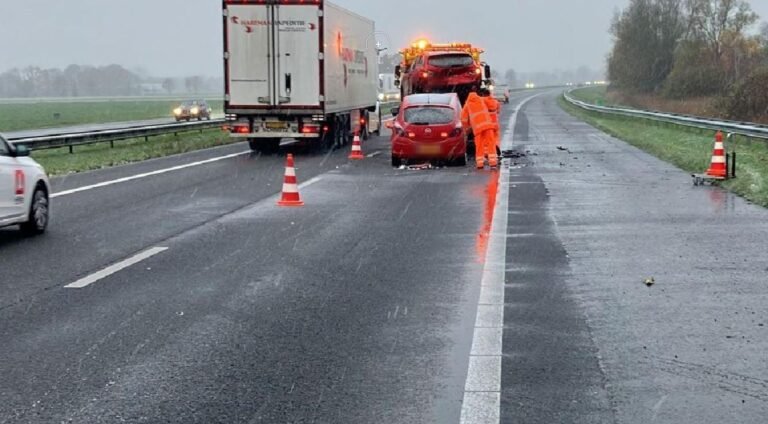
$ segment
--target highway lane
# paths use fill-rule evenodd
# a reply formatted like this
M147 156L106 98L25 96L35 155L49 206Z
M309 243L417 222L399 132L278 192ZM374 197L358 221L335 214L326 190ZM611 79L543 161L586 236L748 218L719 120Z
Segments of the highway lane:
M470 347L483 255L476 236L483 226L486 189L492 174L459 168L424 171L395 170L390 167L386 139L379 138L366 143L366 153L380 153L360 163L348 163L345 152L296 156L300 182L314 182L301 190L308 207L289 211L274 206L282 178L284 159L245 154L181 170L55 198L51 233L38 239L22 239L11 230L0 231L1 258L0 352L2 367L0 422L27 421L58 422L151 422L161 417L178 422L458 422ZM55 180L57 193L135 174L237 153L243 146L228 147ZM169 249L82 289L64 289L66 285L153 246Z
M5 137L10 139L26 137L40 137L74 133L98 131L135 127L163 124L168 124L176 122L172 117L167 118L163 118L147 120L118 122L91 124L87 124L53 128L37 129L8 132L3 133Z
M274 208L285 159L247 154L54 199L55 220L49 236L24 240L11 230L0 230L0 358L0 399L0 422L214 422L459 422L480 291L494 185L490 174L455 168L424 171L392 170L385 139L365 143L366 152L379 155L350 165L345 153L297 156L300 182L313 182L301 192L308 206L294 211ZM762 422L768 400L765 325L766 211L716 188L692 187L688 175L559 111L552 92L531 100L518 116L514 139L518 150L531 152L526 158L515 159L498 186L509 190L505 251L503 352L501 371L501 422L635 423L640 422ZM54 180L55 191L69 190L124 177L235 154L246 149L237 145ZM169 249L82 289L66 289L62 286L154 246ZM650 289L641 282L652 275L658 283Z
M575 119L558 108L553 93L530 101L518 119L516 141L518 149L532 151L521 168L511 171L508 229L502 408L502 422L635 423L763 423L768 415L768 359L766 276L768 272L768 212L716 187L693 187L688 174ZM649 289L642 282L652 276L657 283Z

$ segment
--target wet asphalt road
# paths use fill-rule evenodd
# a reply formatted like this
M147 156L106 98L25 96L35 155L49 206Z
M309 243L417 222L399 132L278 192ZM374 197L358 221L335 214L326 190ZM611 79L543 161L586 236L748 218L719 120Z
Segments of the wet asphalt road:
M768 212L716 187L694 187L688 174L574 119L557 107L554 93L532 100L518 119L516 137L517 148L532 152L522 162L528 166L512 171L509 208L502 401L502 421L509 423L765 423L768 409ZM653 276L657 284L649 288L642 283Z
M415 171L391 169L387 141L382 137L365 143L366 161L350 164L344 151L326 155L297 154L297 170L306 208L284 210L275 207L285 158L243 155L151 177L55 198L51 232L42 238L24 239L12 230L0 230L0 422L458 423L485 253L479 234L489 225L488 196L496 174L461 168ZM695 187L682 172L573 119L556 107L554 92L533 99L518 116L515 138L517 150L531 152L509 170L501 408L502 423L631 423L761 423L768 414L766 263L767 212L716 188ZM54 180L55 192L246 151L237 145ZM77 291L63 286L150 247L168 247L166 251ZM649 289L641 282L652 275L658 284Z

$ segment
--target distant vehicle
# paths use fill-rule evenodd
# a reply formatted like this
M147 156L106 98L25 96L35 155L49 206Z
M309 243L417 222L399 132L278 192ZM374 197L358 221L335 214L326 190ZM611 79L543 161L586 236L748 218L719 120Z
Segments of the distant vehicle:
M398 167L405 161L417 160L442 161L452 165L461 166L466 166L467 137L461 123L461 105L458 95L454 93L444 94L417 94L405 97L402 102L400 107L391 111L396 120L391 124L392 128L391 142L392 146L392 165Z
M492 92L495 99L506 104L510 103L510 87L505 84L500 85L494 85Z
M488 85L491 79L491 71L490 66L482 62L480 58L484 51L467 43L433 44L427 40L420 40L400 52L403 57L402 63L396 67L395 75L400 86L402 97L413 94L424 93L458 93L462 105L471 91L477 92Z
M23 145L15 146L9 143L0 134L0 227L19 225L23 233L30 235L43 234L48 226L50 209L49 203L50 185L45 171L42 166L29 157L30 151Z
M368 136L372 134L381 135L381 128L383 124L381 105L381 102L377 101L376 106L374 111L368 113L368 120L364 124L365 130L361 132L364 136Z
M224 0L224 37L225 112L230 120L231 136L247 140L252 150L269 154L277 151L283 138L290 138L329 148L348 144L355 132L366 138L368 114L375 109L377 98L378 61L375 25L373 21L324 0L302 1L260 1Z
M400 90L395 84L396 78L394 74L379 74L379 91L378 98L380 102L393 102L400 101L401 97Z
M174 116L177 122L184 120L189 121L194 119L199 120L204 120L202 119L211 120L212 110L205 100L190 100L182 103L173 110Z

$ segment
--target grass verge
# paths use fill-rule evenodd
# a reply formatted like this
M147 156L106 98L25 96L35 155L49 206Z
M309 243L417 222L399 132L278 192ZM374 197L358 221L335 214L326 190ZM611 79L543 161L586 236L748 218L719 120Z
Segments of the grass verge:
M700 173L708 168L712 153L714 132L709 131L701 131L668 124L655 123L643 119L601 114L580 109L568 103L561 96L557 102L565 111L607 133L641 149L688 172ZM722 182L722 186L757 204L768 207L768 144L760 140L738 139L727 143L726 147L728 152L737 151L737 178Z
M577 100L594 105L596 104L609 105L609 101L606 96L607 92L607 86L594 86L596 87L578 88L574 90L569 94L576 100Z
M109 143L100 143L91 145L75 147L74 153L70 154L67 148L33 151L32 157L43 165L48 173L53 176L75 173L115 166L207 148L234 143L239 141L230 137L219 129L212 129L197 133L193 132L180 134L179 136L167 135L150 137L147 142L142 138L131 139L115 142L115 147L111 148Z
M129 101L59 102L49 102L14 104L0 104L0 132L10 132L15 131L87 124L143 120L172 117L172 110L180 103L169 100L133 100ZM222 101L209 102L215 113L222 110Z

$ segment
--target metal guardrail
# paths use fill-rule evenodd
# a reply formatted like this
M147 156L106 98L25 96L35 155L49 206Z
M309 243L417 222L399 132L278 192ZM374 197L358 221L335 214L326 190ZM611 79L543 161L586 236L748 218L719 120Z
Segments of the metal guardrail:
M636 109L593 105L585 102L574 99L569 93L574 90L570 90L564 93L565 100L575 106L583 109L595 112L633 117L674 124L682 126L711 130L715 131L720 130L724 132L747 137L760 139L768 141L768 126L755 123L710 119L692 116Z
M221 126L227 122L223 119L213 119L207 121L128 126L89 131L57 134L48 134L43 136L23 137L9 137L8 141L14 144L24 145L35 150L50 149L64 147L69 147L70 154L75 146L109 142L114 146L115 141L129 139L171 134L194 131L200 131Z

